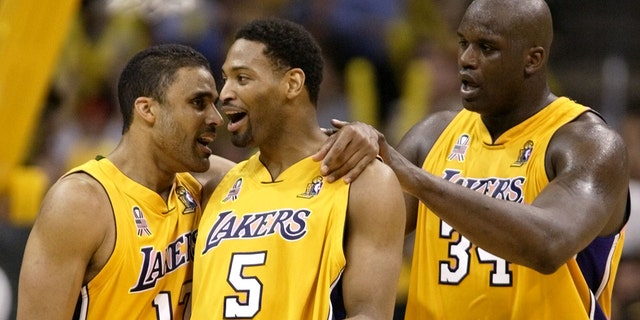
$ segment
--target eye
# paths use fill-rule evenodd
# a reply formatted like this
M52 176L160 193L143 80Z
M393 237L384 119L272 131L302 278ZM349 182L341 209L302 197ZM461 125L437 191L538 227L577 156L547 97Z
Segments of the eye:
M192 99L191 102L194 106L195 105L198 110L203 110L212 106L215 107L215 104L217 100L217 97L215 101L214 101L213 97L205 94Z
M480 44L480 47L483 52L487 52L487 53L495 50L496 49L492 46L485 43L481 43L483 44Z
M246 84L250 79L249 77L243 74L239 74L237 77L237 80L239 84Z
M207 102L202 98L196 98L192 100L192 104L196 105L198 108L199 109L203 109L207 106Z

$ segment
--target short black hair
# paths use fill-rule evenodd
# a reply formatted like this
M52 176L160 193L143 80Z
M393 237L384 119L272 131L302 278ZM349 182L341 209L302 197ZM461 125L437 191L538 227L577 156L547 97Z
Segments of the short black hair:
M200 53L188 46L177 44L160 44L148 48L139 52L131 58L121 73L118 84L118 99L123 119L123 125L122 134L126 133L131 125L133 114L133 106L137 97L150 97L162 103L165 98L165 92L175 79L176 72L183 67L204 67L210 71L209 61Z
M235 36L235 40L242 39L263 43L266 46L264 54L271 59L275 66L284 70L291 68L301 68L305 74L305 85L308 91L311 102L316 106L323 75L323 61L321 49L314 38L305 28L298 24L284 19L276 18L271 17L252 21L238 30Z

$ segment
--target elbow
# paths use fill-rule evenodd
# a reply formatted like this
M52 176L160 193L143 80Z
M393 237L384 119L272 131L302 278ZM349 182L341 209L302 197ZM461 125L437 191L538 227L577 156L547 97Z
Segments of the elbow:
M547 275L553 274L555 272L563 265L561 264L560 264L548 261L544 261L542 262L536 263L530 267L542 274Z
M571 258L567 254L566 245L560 245L560 241L547 240L544 245L538 246L529 262L527 266L542 274L549 275L554 273L564 265Z

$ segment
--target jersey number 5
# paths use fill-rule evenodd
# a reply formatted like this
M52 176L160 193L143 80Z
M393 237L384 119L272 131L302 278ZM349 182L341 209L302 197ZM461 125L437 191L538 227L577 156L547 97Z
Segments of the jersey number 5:
M244 293L244 300L238 295L225 297L224 309L224 317L232 319L236 318L241 319L253 318L261 309L262 293L263 285L257 277L244 275L244 268L247 267L264 265L266 261L266 251L261 252L243 253L234 253L231 259L231 263L227 279L228 282L235 291L240 293Z

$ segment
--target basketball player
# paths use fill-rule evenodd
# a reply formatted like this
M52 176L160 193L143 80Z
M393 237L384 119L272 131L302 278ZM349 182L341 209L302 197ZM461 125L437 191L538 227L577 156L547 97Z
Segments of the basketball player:
M182 318L190 295L192 268L192 249L195 242L194 227L201 213L200 201L202 186L191 174L178 172L200 172L209 170L211 151L207 146L216 136L215 129L224 122L213 104L219 96L207 61L202 55L187 47L175 45L163 45L142 51L130 60L121 75L118 87L119 101L124 122L122 139L111 154L88 162L70 171L55 183L46 195L26 246L19 284L18 319L103 319ZM214 161L224 167L227 163L216 157Z
M415 125L401 141L396 152L379 133L382 157L397 175L405 191L409 194L407 229L416 233L406 319L608 319L611 315L611 295L624 237L623 229L629 214L628 188L629 172L626 148L620 136L605 124L596 112L567 98L554 95L547 84L545 71L552 39L552 17L544 0L475 0L468 8L458 28L460 88L464 109L434 114Z
M309 33L298 25L284 20L267 19L254 21L239 30L223 64L224 85L221 91L221 111L227 115L233 143L240 147L259 147L259 152L233 168L222 180L208 202L200 225L195 249L193 307L192 319L329 319L351 317L362 319L391 319L402 258L404 219L399 213L405 210L401 188L392 171L381 162L375 161L362 172L358 179L350 183L328 183L320 173L320 164L310 158L328 138L317 125L316 108L323 65L320 49Z

